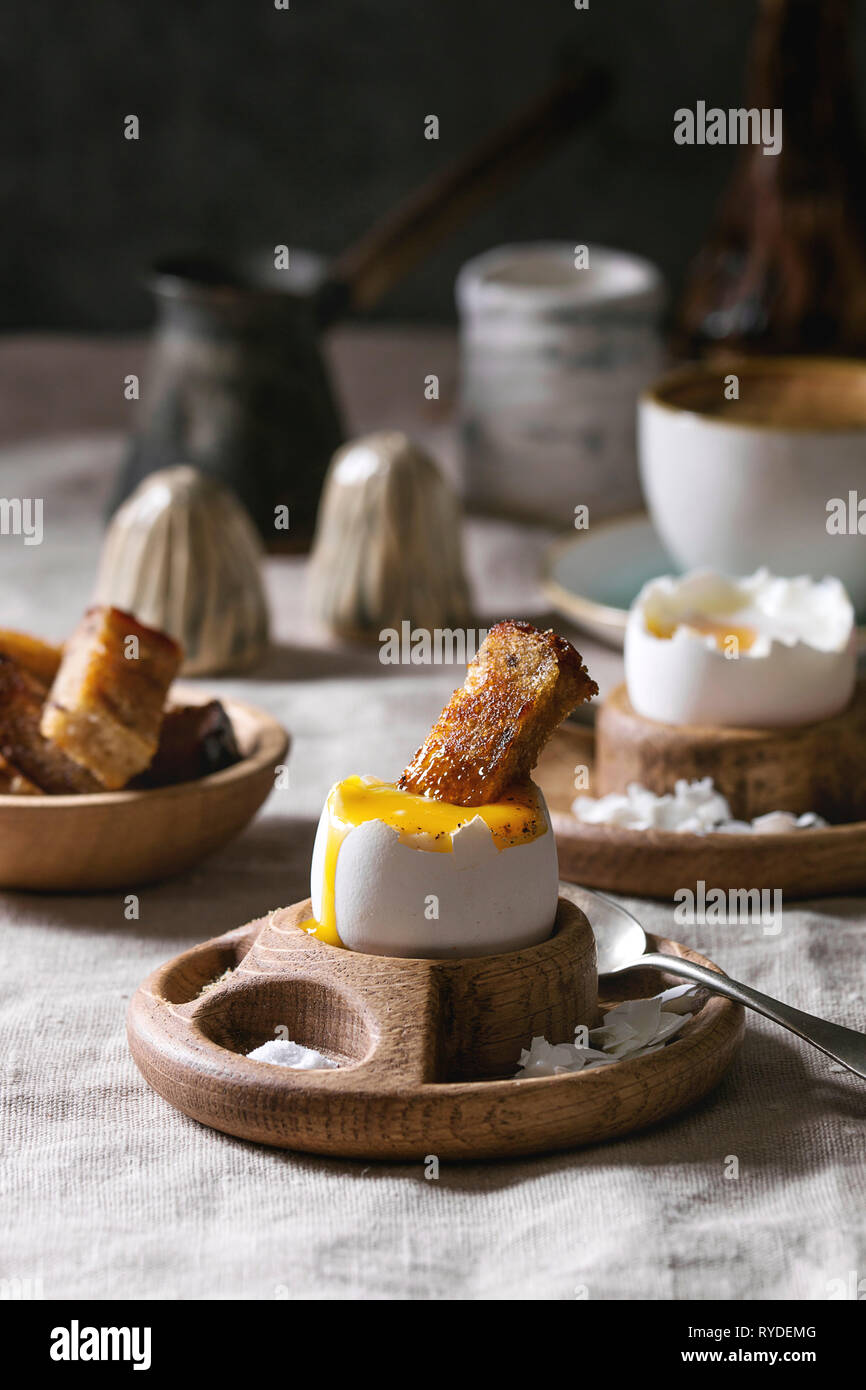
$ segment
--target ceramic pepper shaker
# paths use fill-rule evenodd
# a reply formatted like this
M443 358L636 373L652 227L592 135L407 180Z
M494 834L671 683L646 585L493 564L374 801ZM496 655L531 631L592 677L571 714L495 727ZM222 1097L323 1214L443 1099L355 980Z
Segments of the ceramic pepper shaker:
M109 527L103 549L94 600L132 611L141 621L165 631L182 643L186 654L182 672L191 676L248 669L261 659L268 647L268 612L261 579L261 545L248 514L229 487L195 467L180 465L150 474L118 510Z
M466 625L470 612L469 594L463 570L458 502L433 460L401 432L377 432L351 442L336 451L326 477L310 566L309 595L313 615L336 636L352 640L378 641L383 628L399 628L403 620L426 630Z

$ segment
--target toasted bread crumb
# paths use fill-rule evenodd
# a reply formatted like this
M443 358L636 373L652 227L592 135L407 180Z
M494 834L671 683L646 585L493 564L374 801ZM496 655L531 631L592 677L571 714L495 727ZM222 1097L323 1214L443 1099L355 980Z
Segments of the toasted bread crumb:
M41 794L41 790L16 767L0 754L0 794L5 795L28 796Z
M121 788L134 776L148 767L157 750L167 690L183 659L180 646L166 634L141 624L132 614L110 607L90 608L65 646L63 659L48 696L41 723L42 734L55 742L67 755L110 790Z
M0 756L37 789L50 794L90 793L101 789L99 782L39 732L46 693L45 687L10 657L0 653ZM21 785L12 794L27 793L29 787Z
M45 641L28 633L5 629L0 629L0 653L15 660L21 668L45 686L49 686L55 677L62 658L62 647Z

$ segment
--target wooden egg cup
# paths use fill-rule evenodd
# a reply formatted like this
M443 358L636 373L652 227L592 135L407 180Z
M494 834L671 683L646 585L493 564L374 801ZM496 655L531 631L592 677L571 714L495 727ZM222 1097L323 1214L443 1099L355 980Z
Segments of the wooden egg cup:
M600 1005L659 992L665 977L638 971L598 996L595 941L587 919L575 905L560 897L554 934L539 946L500 955L456 960L399 959L361 954L325 945L299 926L311 915L309 899L193 948L161 967L140 987L129 1006L128 1035L132 1055L145 1078L165 1099L195 1120L246 1140L322 1154L391 1159L487 1158L565 1148L625 1133L668 1116L696 1099L720 1079L740 1041L744 1021L740 1007L710 995L673 1045L646 1057L567 1075L516 1081L519 1053L536 1034L555 1042L571 1041L577 1024L595 1024ZM248 1059L247 1052L278 1035L319 1050L340 1064L336 1069L297 1070ZM674 943L651 939L651 947L709 963Z
M833 718L790 728L768 729L670 725L649 720L634 712L624 684L616 687L603 703L597 716L594 795L625 792L630 782L637 782L659 795L673 791L675 780L712 777L716 788L727 798L735 818L748 820L774 810L814 811L833 823L866 820L866 681L860 681L848 709Z

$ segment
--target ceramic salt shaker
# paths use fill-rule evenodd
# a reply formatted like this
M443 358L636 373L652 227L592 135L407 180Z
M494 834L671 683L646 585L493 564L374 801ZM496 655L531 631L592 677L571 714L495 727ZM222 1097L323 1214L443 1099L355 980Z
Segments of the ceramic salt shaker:
M184 675L218 674L247 669L263 658L268 646L268 611L261 578L262 547L246 510L231 490L214 477L186 464L149 474L114 515L104 543L94 600L132 611L142 621L169 633L185 647Z
M313 616L334 634L348 640L378 641L383 628L399 629L403 620L426 630L464 626L469 619L470 605L462 560L459 505L434 461L404 434L388 430L358 438L336 451L328 472L320 506L309 576L309 600Z

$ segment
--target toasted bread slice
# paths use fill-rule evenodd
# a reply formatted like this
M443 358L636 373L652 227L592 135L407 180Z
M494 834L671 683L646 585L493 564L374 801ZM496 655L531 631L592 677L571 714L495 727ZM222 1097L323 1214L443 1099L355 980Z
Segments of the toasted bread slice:
M403 789L462 806L481 805L499 800L510 785L528 779L545 743L562 720L576 706L598 693L574 647L550 630L542 633L527 623L508 620L494 626L469 667L464 686L455 693L397 784Z
M220 701L213 700L201 705L171 706L166 710L156 755L147 770L135 779L135 787L157 787L198 779L233 765L242 759L230 718Z
M149 765L157 750L167 690L183 659L180 646L166 634L144 626L133 615L112 607L90 608L65 646L63 660L48 696L40 731L108 789L119 789Z
M87 793L101 790L100 783L41 734L40 726L46 690L37 680L8 656L0 654L0 756L26 779L42 791L53 794Z
M62 657L62 647L44 641L27 633L4 629L0 629L0 653L12 658L19 666L46 686L50 686L57 673Z
M0 754L0 795L11 795L24 796L41 794L40 788L27 778L11 763Z

